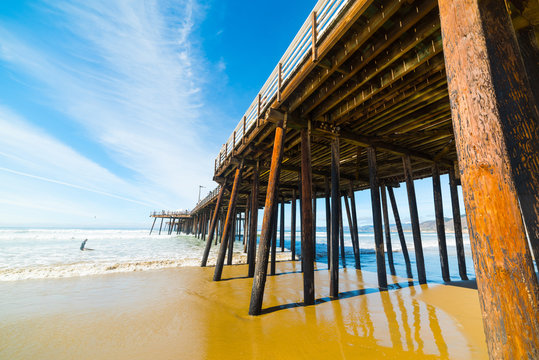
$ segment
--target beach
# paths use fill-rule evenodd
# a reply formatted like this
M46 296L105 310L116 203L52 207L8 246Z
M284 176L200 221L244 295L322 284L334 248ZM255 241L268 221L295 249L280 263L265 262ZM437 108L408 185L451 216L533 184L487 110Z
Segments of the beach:
M221 283L211 281L214 268L184 267L78 277L0 282L0 359L106 359L249 359L394 358L405 359L432 358L479 359L487 357L477 294L476 290L458 286L434 284L420 285L403 278L389 277L389 291L379 292L375 273L350 269L340 269L340 299L329 299L329 275L324 265L315 271L317 305L302 307L302 276L299 262L283 261L277 263L277 276L268 276L264 300L264 314L255 318L247 315L252 279L246 278L247 265L225 266Z

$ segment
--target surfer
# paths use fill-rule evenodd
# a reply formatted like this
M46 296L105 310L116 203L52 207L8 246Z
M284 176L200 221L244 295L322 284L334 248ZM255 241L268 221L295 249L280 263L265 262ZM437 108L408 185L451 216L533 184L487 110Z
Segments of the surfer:
M88 239L86 239L81 243L80 250L83 251L85 250L85 246Z

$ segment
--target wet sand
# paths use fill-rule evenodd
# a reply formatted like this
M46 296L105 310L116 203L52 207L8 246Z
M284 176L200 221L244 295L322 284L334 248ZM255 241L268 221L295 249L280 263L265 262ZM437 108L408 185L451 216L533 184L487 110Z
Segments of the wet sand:
M246 265L225 267L222 281L218 283L211 281L214 268L191 267L62 279L31 280L0 283L0 359L293 359L388 358L411 359L432 358L479 359L487 357L476 290L458 286L431 284L421 286L409 283L407 279L394 277L388 281L394 284L387 292L378 292L376 274L352 269L340 270L341 299L332 301L329 297L328 270L322 269L315 272L317 306L302 307L302 279L299 262L278 262L277 267L278 276L268 277L264 303L265 314L256 318L247 315L252 279L245 278Z

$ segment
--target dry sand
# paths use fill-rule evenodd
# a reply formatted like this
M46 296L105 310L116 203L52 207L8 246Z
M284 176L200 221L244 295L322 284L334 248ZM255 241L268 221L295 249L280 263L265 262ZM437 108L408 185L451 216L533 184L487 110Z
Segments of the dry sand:
M479 359L487 357L476 290L454 286L431 284L410 286L407 279L393 277L389 282L401 284L385 292L378 292L376 274L348 269L340 272L342 298L334 301L329 300L328 270L316 270L316 288L317 306L302 307L302 279L298 262L279 262L277 266L278 276L268 277L264 302L265 314L256 318L247 315L252 279L245 278L246 265L225 267L222 282L211 282L213 268L193 267L64 279L30 280L0 284L0 359L297 359L384 358L415 359L430 358Z

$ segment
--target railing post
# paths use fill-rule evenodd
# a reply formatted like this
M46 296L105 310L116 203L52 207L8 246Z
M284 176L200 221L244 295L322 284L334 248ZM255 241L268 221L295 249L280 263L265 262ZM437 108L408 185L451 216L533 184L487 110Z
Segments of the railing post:
M278 83L277 96L277 100L280 104L281 100L281 96L282 78L282 64L283 63L279 62L278 67Z
M261 94L258 94L257 111L257 128L260 124L261 106Z
M234 130L233 135L232 150L234 151L236 148L236 130L235 132Z
M315 11L313 11L311 15L312 38L312 61L314 62L318 60L317 57L317 50L316 46L317 38L317 23L316 25L317 19L317 15Z
M246 117L244 114L243 119L243 129L242 140L242 144L246 143L245 142L246 125Z

